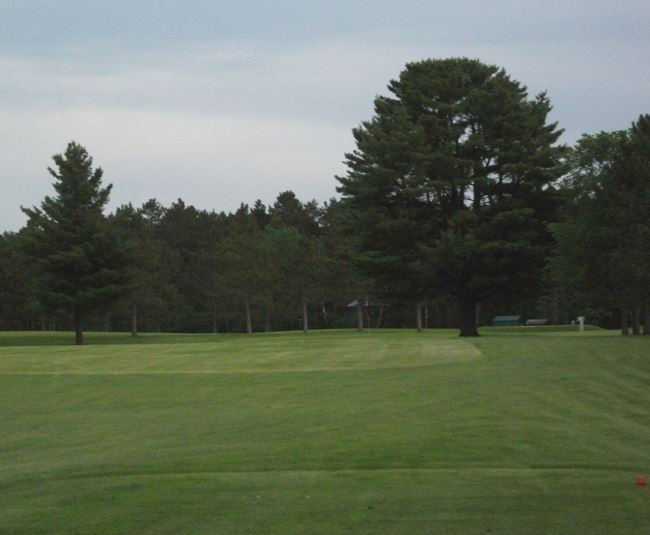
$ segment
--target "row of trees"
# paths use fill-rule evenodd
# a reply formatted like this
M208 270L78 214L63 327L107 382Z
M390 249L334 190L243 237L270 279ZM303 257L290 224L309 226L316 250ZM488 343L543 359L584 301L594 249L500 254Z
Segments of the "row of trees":
M615 310L619 315L622 334L627 336L631 326L633 334L650 334L650 115L642 115L629 130L609 132L583 136L568 156L568 174L564 182L565 203L563 220L553 226L556 243L555 253L549 260L548 273L553 285L590 310L592 317L605 316Z
M64 154L54 156L55 196L46 198L39 208L24 209L30 221L17 233L5 233L0 240L0 328L75 327L77 343L83 343L83 327L182 331L278 329L343 326L351 324L437 326L456 324L464 336L477 336L477 324L502 311L549 317L559 323L582 313L610 326L614 312L619 316L623 332L650 334L649 236L650 180L650 118L642 115L629 131L584 135L573 149L557 144L561 131L547 119L551 106L545 93L529 99L526 88L499 68L464 58L411 63L390 86L391 96L376 98L374 117L354 130L357 149L347 156L348 173L337 178L342 198L322 204L299 201L292 192L284 192L268 207L259 201L229 214L198 210L179 201L166 208L153 199L140 207L122 206L109 215L103 214L112 186L102 187L102 174L83 147L70 142Z
M153 199L138 208L125 204L106 216L103 212L111 187L101 187L102 169L92 169L92 159L81 145L70 142L64 154L54 156L56 168L49 171L55 180L56 197L47 197L39 208L25 209L30 221L19 233L5 233L0 240L2 289L1 328L44 328L75 326L77 343L83 343L84 327L130 329L135 336L140 329L179 331L283 329L339 326L348 323L347 303L368 294L369 286L352 263L352 251L346 238L340 204L335 201L321 205L300 202L292 192L281 193L271 207L257 201L252 208L244 204L233 214L200 211L180 200L166 208Z

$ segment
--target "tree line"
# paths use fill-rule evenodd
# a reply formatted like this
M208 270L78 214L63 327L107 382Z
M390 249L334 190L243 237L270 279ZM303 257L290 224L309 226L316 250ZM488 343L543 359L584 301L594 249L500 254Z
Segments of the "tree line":
M75 329L77 343L83 343L83 329L167 331L243 331L351 327L411 326L416 328L457 326L463 336L477 336L477 327L498 313L516 313L564 324L579 315L604 326L620 325L623 334L650 334L650 116L642 114L629 130L583 135L572 148L558 143L562 130L547 119L552 106L545 92L530 98L525 87L500 68L465 58L411 62L389 86L390 95L375 98L375 115L353 130L357 148L346 156L347 173L337 178L340 200L301 202L292 191L281 192L268 207L259 200L230 213L200 210L179 200L167 207L153 199L136 208L129 203L105 214L111 190L85 148L74 142L53 158L54 195L46 197L39 207L23 209L29 221L18 233L5 232L0 239L0 329Z

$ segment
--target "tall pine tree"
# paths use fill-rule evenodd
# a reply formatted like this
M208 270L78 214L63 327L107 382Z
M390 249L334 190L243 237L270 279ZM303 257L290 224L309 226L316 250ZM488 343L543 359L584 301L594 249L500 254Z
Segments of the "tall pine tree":
M562 133L546 121L551 105L544 93L530 100L525 87L497 67L465 58L441 59L408 64L399 78L388 85L392 95L376 97L374 117L353 131L358 148L347 156L348 175L339 178L340 190L354 212L362 239L363 258L376 279L414 303L431 295L451 294L458 306L461 336L477 336L476 304L509 295L516 299L533 287L543 263L543 249L549 238L545 223L555 215L555 194L552 184L560 174L559 157L562 149L554 144Z
M52 156L56 167L47 169L55 180L53 185L56 193L53 197L46 196L39 208L22 209L29 219L25 233L25 247L37 276L37 296L45 307L55 310L64 310L72 315L75 329L75 344L83 344L84 322L92 311L107 304L122 294L127 286L127 272L128 254L106 222L103 211L108 201L112 185L102 187L102 168L93 169L93 160L83 146L71 141L63 154Z

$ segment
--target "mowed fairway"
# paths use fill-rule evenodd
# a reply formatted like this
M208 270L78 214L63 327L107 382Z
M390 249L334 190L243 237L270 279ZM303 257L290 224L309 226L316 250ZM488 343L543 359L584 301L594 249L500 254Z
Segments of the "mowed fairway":
M460 340L453 331L385 331L360 334L352 331L242 335L144 335L133 342L127 335L89 334L87 347L65 346L72 335L0 333L0 533L199 533L248 534L589 533L650 533L650 488L635 486L635 475L650 472L650 337L622 337L603 331L580 333L542 329L493 329L477 340Z

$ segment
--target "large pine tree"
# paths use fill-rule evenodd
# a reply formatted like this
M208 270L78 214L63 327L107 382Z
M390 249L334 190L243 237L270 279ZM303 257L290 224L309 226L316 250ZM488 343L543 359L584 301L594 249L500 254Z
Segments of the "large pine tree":
M128 254L106 222L103 211L108 201L112 185L102 187L102 168L93 169L93 160L83 146L71 141L63 154L53 155L55 167L47 169L54 178L55 195L45 197L39 208L23 209L29 219L25 233L25 250L31 258L38 283L37 294L44 306L53 310L65 310L71 314L75 328L75 341L77 345L83 344L84 321L93 310L108 303L122 294L127 287L127 270Z
M561 148L554 145L562 132L546 122L551 107L545 93L529 100L526 88L497 67L465 58L429 60L408 64L399 78L388 85L393 96L378 96L375 101L375 116L353 131L358 149L347 155L348 175L339 178L341 191L354 212L362 238L363 260L377 280L415 302L428 295L451 294L457 303L462 336L476 336L476 305L481 302L520 296L533 286L543 262L542 248L549 238L545 223L555 215L553 182L560 174L559 160Z

